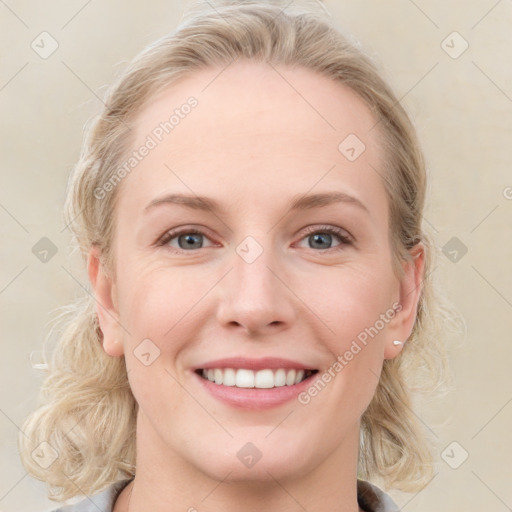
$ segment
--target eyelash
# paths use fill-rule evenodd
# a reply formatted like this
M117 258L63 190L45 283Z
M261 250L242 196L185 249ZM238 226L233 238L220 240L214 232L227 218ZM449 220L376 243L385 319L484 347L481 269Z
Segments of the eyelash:
M306 229L304 235L300 240L302 240L312 234L318 233L334 235L339 238L340 244L337 246L325 249L321 249L314 252L328 253L332 251L338 251L343 250L344 246L352 245L353 243L350 237L346 235L346 231L339 228L335 228L330 226L311 226ZM156 245L159 247L163 247L174 253L179 254L195 252L197 250L188 250L178 249L167 245L171 240L185 234L198 234L209 238L205 232L195 228L180 228L166 232L158 241Z

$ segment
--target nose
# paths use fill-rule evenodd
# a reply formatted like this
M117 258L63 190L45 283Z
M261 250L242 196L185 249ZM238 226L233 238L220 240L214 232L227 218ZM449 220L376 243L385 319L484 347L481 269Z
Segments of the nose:
M293 323L296 312L294 305L294 295L291 291L284 272L279 270L270 250L264 250L254 261L246 260L235 251L231 260L233 268L220 284L220 293L221 297L217 311L217 318L221 325L232 330L240 330L251 336L266 335L276 333L290 327Z

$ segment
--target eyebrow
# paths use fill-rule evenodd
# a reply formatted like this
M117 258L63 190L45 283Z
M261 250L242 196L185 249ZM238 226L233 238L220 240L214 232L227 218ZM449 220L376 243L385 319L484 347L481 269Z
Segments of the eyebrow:
M292 211L323 207L335 203L345 203L353 205L369 213L368 209L359 199L344 192L330 192L296 196L292 199L290 207ZM180 194L169 194L162 197L154 199L145 207L145 212L161 205L176 204L197 210L217 212L224 212L224 210L216 200L203 196Z

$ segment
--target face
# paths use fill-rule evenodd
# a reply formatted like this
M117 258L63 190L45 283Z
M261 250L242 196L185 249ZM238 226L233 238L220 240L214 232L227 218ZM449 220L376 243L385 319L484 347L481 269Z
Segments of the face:
M137 118L133 150L138 152L137 162L119 185L115 216L114 273L100 265L96 248L90 251L89 272L99 303L98 313L106 352L113 357L125 356L130 385L139 405L138 444L158 464L178 464L216 478L251 479L285 478L310 472L332 461L340 462L349 453L357 457L360 419L375 392L384 359L396 357L401 349L392 340L406 340L412 330L419 296L422 254L405 267L401 280L393 273L389 234L388 199L379 173L383 160L374 118L362 100L348 89L310 71L239 62L226 68L200 71L155 96Z

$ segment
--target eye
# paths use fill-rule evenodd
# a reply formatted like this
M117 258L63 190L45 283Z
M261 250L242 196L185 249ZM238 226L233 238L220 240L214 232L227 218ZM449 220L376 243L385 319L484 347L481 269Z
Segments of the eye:
M158 246L164 246L176 249L176 252L189 251L204 248L203 244L204 240L209 240L209 238L201 231L197 229L185 228L172 230L164 234L162 238L158 242Z
M188 252L214 246L209 237L201 230L194 228L179 228L166 232L157 243L157 245L170 249L177 253ZM306 234L301 240L308 240L308 248L319 249L322 251L333 250L342 250L344 246L352 244L352 240L346 231L330 226L313 226L306 228ZM333 238L339 241L338 245L332 246ZM210 243L205 248L204 244L205 239Z
M334 249L335 250L342 250L343 246L350 245L352 242L347 232L339 228L335 228L331 226L313 226L306 229L306 236L301 240L307 240L309 248L324 250ZM340 243L333 247L332 245L333 241L333 237L338 239Z

